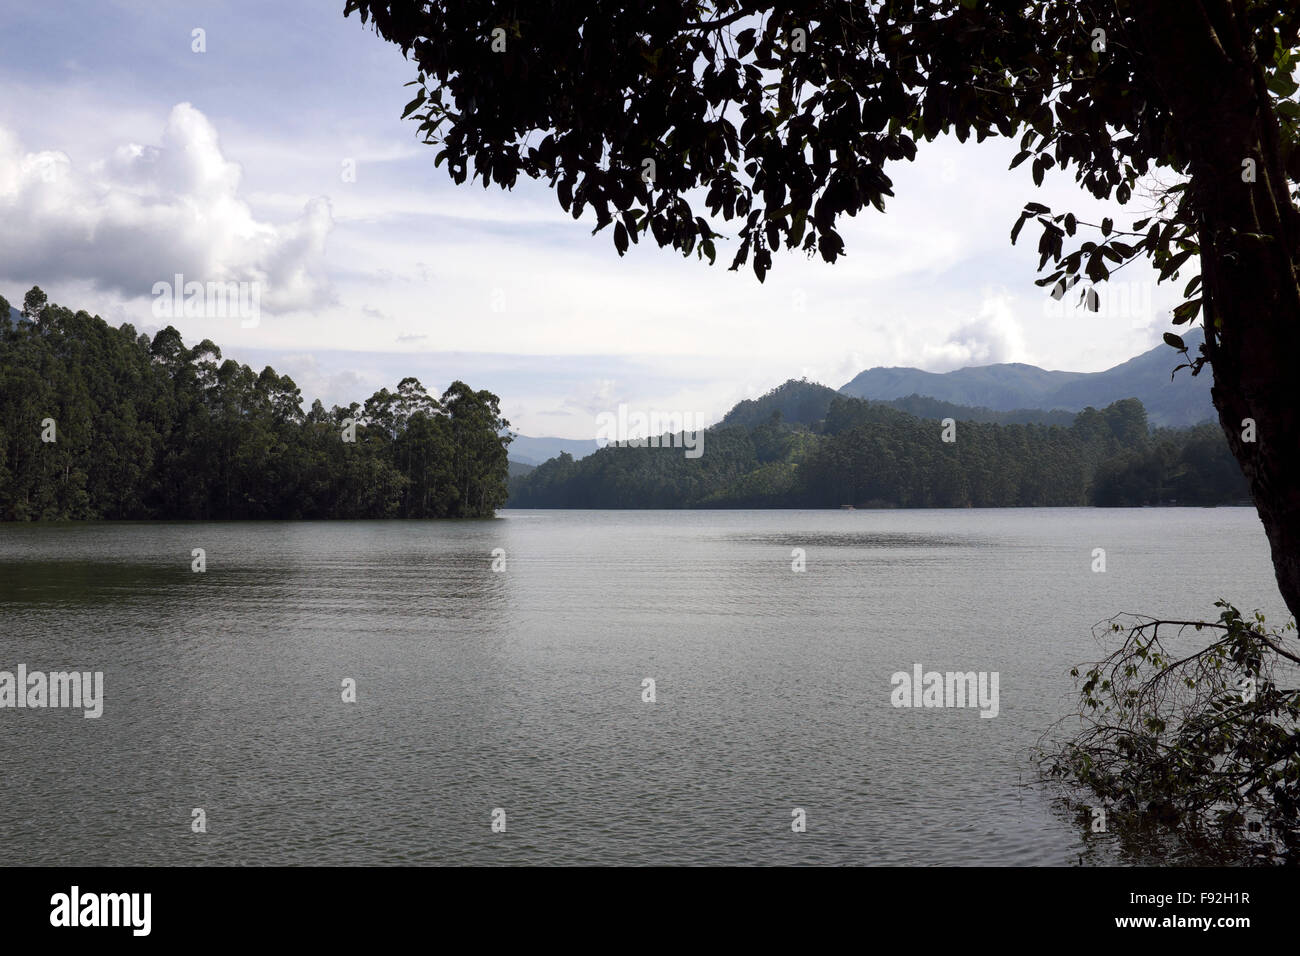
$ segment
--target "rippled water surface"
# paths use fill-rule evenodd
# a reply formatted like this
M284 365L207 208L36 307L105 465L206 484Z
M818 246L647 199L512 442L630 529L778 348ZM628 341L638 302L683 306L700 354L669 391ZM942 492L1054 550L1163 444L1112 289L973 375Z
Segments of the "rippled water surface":
M1099 656L1091 625L1119 611L1214 618L1216 597L1284 618L1261 525L1251 509L782 512L519 512L482 522L156 523L0 527L0 669L103 671L106 697L101 719L56 710L0 710L0 826L8 863L106 864L461 863L1069 864L1080 860L1081 835L1031 782L1030 750L1041 731L1069 710L1070 666ZM918 663L928 669L999 672L1000 715L982 720L977 710L892 708L890 675ZM191 833L191 812L206 810L208 833ZM206 549L207 572L191 572L192 548ZM807 811L807 833L790 831L794 807ZM1105 548L1107 573L1092 573L1093 548ZM791 572L793 548L806 550L807 572ZM506 833L491 831L492 809L506 810ZM342 702L343 679L356 680L357 703ZM642 679L654 678L657 702L642 702ZM505 571L491 571L495 548L505 549ZM1085 858L1105 860L1104 841Z

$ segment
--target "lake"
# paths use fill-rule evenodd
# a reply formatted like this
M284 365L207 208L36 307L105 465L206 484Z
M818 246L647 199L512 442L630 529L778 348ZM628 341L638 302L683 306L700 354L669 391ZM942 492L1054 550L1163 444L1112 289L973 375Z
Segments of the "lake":
M1040 733L1072 708L1070 666L1101 657L1091 626L1120 611L1215 619L1217 597L1285 621L1261 524L1251 508L1111 510L502 512L496 520L470 522L128 523L0 526L0 670L103 672L103 716L89 720L76 710L0 709L0 828L9 864L1062 864L1115 862L1108 837L1087 840L1035 780L1029 753ZM971 707L893 707L891 674L922 669L998 674L997 717ZM191 832L196 807L204 810L207 833ZM206 571L192 571L193 549L205 550ZM1106 572L1093 572L1095 548L1105 549ZM792 832L795 809L804 811L807 832ZM344 680L355 681L355 702L344 702ZM791 570L801 548L806 571Z

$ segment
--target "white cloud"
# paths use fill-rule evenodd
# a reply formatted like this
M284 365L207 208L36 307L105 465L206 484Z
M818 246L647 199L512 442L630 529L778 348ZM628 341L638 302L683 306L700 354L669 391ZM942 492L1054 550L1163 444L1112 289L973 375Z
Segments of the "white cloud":
M14 134L0 128L0 246L0 274L7 279L48 283L85 282L97 289L114 291L128 299L149 295L154 283L183 272L187 281L261 282L263 304L274 313L325 307L334 297L324 269L325 242L334 224L327 199L310 199L295 219L279 224L258 220L239 194L241 168L224 157L213 124L195 107L184 102L171 109L159 145L125 144L100 160L78 165L64 152L25 153Z
M1010 296L1005 293L986 292L977 316L954 330L943 343L937 346L923 346L918 364L932 371L943 372L969 366L1028 361L1023 333Z
M579 391L564 398L562 414L576 411L593 417L601 412L610 410L620 402L624 402L628 400L623 393L616 391L617 383L615 379L604 378L589 382L578 383Z

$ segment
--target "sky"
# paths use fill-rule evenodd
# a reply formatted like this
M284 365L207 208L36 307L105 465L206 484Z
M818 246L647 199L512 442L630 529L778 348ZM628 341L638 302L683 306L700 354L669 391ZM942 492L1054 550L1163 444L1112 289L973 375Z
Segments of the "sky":
M736 401L759 396L787 379L805 377L837 388L869 366L912 366L938 372L1001 361L1078 371L1106 369L1158 344L1182 285L1158 284L1144 261L1126 268L1095 314L1057 303L1034 285L1037 233L1031 223L1013 248L1008 233L1026 200L1127 226L1147 211L1141 198L1124 207L1101 207L1059 171L1036 190L1027 163L1008 172L1015 142L922 143L916 162L889 166L897 198L841 224L849 254L833 265L782 252L762 285L750 271L727 272L734 243L720 243L716 266L641 242L620 259L608 230L593 237L590 218L575 223L544 185L525 180L512 191L453 184L402 112L416 68L335 2L139 2L128 0L34 4L0 0L6 52L0 59L0 293L15 304L36 284L55 302L150 332L172 323L191 344L209 337L231 359L291 375L307 401L348 404L413 374L435 395L456 378L495 392L515 430L528 435L592 439L600 413L630 408L720 418ZM231 316L160 316L157 288L179 274L188 282L245 282L259 293L257 321Z

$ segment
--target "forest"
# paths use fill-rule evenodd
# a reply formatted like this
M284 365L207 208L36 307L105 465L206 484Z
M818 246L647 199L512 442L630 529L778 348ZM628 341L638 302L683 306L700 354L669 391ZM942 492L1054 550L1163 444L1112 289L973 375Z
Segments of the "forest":
M565 454L511 480L509 506L538 508L825 507L970 507L1208 505L1250 503L1248 486L1217 424L1180 429L1150 429L1142 403L1132 398L1075 413L1069 424L1015 424L962 420L957 406L934 404L955 422L951 428L885 403L843 397L816 383L791 380L759 399L742 402L705 436L703 457L688 461L678 449L610 445L579 461Z
M126 324L114 329L100 317L50 304L38 287L26 295L19 321L12 321L10 304L0 296L0 520L400 518L487 517L506 500L508 424L500 415L498 397L456 380L436 399L414 378L404 378L393 392L382 388L363 403L325 409L319 399L304 413L300 390L290 378L268 367L259 372L222 356L218 346L206 339L189 349L170 325L151 337Z
M99 317L51 304L37 287L27 294L19 322L10 321L10 304L0 296L0 520L347 518L486 517L504 505L549 508L1141 506L1249 503L1249 489L1217 425L1151 430L1142 404L1133 398L1075 414L1031 411L998 415L915 397L887 403L845 397L813 382L791 381L735 408L707 433L704 456L687 460L679 448L609 446L579 461L565 455L508 478L508 428L495 395L456 381L437 399L412 377L359 403L325 409L318 399L306 413L298 386L269 367L259 373L223 356L209 339L189 348L170 325L151 337L126 324L114 329ZM956 421L946 435L939 416Z

